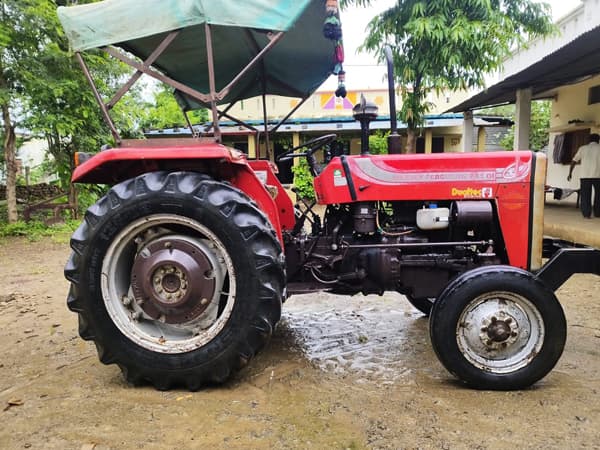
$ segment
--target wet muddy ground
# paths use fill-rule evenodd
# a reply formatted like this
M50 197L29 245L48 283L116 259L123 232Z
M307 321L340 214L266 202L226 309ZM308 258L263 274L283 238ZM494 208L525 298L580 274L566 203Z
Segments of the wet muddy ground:
M399 295L343 297L322 294L292 297L284 306L284 316L268 349L226 385L192 393L185 391L158 392L148 387L134 388L125 384L117 367L99 364L93 345L78 339L76 318L65 306L66 285L61 272L68 253L67 244L47 239L33 244L22 239L0 240L0 449L41 448L72 449L174 448L305 449L494 448L600 448L600 277L577 275L558 291L568 319L568 340L564 355L553 372L533 388L515 393L466 390L438 363L430 347L426 320Z

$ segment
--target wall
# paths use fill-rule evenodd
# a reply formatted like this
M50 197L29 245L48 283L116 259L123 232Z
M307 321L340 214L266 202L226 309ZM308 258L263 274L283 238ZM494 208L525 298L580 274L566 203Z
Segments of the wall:
M548 171L547 184L558 187L579 188L579 172L577 166L574 170L572 182L566 181L570 165L554 164L552 158L554 137L561 133L575 130L576 125L569 125L568 122L576 119L585 122L585 127L589 126L592 133L600 133L600 103L588 105L588 91L590 87L600 85L600 75L577 84L561 87L557 92L557 96L552 102L548 156Z

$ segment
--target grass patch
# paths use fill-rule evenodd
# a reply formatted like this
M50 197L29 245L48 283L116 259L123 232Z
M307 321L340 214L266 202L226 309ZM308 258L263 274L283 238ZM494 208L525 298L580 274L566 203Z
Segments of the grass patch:
M37 241L44 237L51 237L54 242L60 243L64 243L68 242L70 236L79 224L80 221L68 220L64 223L51 225L46 225L42 222L33 221L27 222L20 221L11 224L7 223L0 223L0 237L4 238L9 237L25 237L30 241Z

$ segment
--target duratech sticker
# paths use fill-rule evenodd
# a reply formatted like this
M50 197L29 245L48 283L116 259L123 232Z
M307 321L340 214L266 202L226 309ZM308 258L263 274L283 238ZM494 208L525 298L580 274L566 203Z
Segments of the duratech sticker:
M475 188L469 187L462 189L456 188L452 188L451 195L455 197L470 198L492 198L493 194L493 190L491 187Z

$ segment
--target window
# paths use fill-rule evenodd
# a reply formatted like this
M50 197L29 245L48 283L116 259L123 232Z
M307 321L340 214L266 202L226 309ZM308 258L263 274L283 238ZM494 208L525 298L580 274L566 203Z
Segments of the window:
M596 85L598 86L591 87L588 92L588 105L597 104L595 103L600 103L600 85Z

